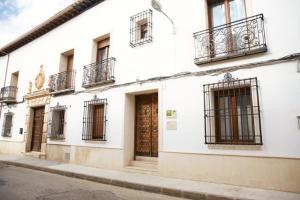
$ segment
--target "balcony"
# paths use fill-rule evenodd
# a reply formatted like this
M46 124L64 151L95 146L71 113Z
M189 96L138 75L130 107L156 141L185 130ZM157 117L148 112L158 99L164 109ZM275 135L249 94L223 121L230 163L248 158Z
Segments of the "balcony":
M9 86L1 88L0 95L0 102L5 103L12 103L16 102L17 88L16 86Z
M258 53L267 51L267 47L265 37L264 25L264 21L263 14L259 14L254 16L226 24L202 31L194 33L195 45L195 64L199 65L216 61L237 57Z
M59 94L75 91L75 71L73 70L71 71L67 71L56 74L50 76L49 81L49 92L54 95Z
M82 87L86 88L104 84L106 84L115 82L114 71L114 67L116 59L112 57L101 61L84 66L83 73L83 80Z

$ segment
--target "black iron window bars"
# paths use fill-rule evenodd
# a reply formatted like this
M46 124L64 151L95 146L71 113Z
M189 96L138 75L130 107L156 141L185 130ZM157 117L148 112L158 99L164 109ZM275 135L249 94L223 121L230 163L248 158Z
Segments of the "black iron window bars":
M75 70L71 70L73 71L67 71L61 72L57 74L51 75L49 79L49 92L54 93L66 91L70 91L75 89Z
M227 74L224 80L218 83L209 84L203 85L204 97L204 111L205 133L205 144L222 144L245 145L262 145L262 141L259 98L258 89L257 78L251 78L238 80L233 78Z
M67 108L66 106L62 106L56 105L58 106L52 107L50 109L50 113L48 123L49 126L48 131L49 129L48 138L49 138L53 140L61 140L65 139L64 129L66 121L65 120L65 112Z
M91 141L106 141L106 124L107 120L106 116L107 104L107 99L99 99L95 98L95 99L89 101L85 101L84 104L83 126L83 129L82 140Z
M110 57L112 58L105 59L99 62L94 63L84 66L83 73L83 80L82 87L86 88L102 84L112 83L115 81L114 72L114 67L116 59L114 57Z
M13 114L12 112L8 112L4 114L4 118L2 132L2 136L5 137L11 137L11 130L12 126Z
M1 88L0 95L0 101L3 102L12 102L16 101L17 91L17 87L15 86L8 86Z
M202 31L194 33L195 45L195 63L200 64L236 57L242 56L250 54L258 53L267 51L267 47L266 43L264 27L264 19L263 14L259 14L254 16L233 22L215 27Z
M130 17L130 45L131 47L135 47L143 44L152 42L152 10L150 9L139 13L135 15Z

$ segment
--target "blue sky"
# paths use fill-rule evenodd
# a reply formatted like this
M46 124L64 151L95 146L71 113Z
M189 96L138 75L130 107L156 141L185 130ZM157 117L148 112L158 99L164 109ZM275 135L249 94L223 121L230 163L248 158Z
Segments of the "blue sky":
M69 5L76 0L0 0L0 48L17 38L19 36L30 30L36 26L49 18Z
M16 6L15 2L12 0L0 0L0 20L5 19L13 15L17 15L18 13L18 8Z

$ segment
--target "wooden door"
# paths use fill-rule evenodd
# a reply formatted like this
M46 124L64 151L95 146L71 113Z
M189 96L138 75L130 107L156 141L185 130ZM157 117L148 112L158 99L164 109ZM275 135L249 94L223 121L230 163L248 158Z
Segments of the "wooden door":
M73 60L74 56L73 54L67 57L67 88L65 89L70 89L72 86L72 82L73 76L72 78L73 64Z
M36 108L34 109L33 126L32 130L31 147L31 151L41 151L41 147L43 131L44 117L44 107L39 107L41 108Z
M102 140L104 138L103 135L104 115L104 104L100 104L98 105L94 105L93 108L93 128L92 135L93 139L100 139Z
M158 157L158 97L157 93L153 94L149 94L136 96L136 100L135 123L135 156L143 156Z

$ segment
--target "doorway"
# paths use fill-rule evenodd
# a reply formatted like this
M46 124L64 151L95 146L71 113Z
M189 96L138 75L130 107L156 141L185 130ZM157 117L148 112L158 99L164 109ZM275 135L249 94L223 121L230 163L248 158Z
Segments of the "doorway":
M42 139L43 133L44 117L44 113L45 107L39 107L34 109L33 122L32 130L31 145L31 151L35 151L40 152L41 150Z
M146 94L135 96L135 156L158 157L158 96L157 92L152 94Z

